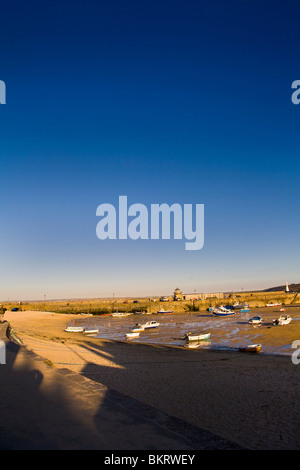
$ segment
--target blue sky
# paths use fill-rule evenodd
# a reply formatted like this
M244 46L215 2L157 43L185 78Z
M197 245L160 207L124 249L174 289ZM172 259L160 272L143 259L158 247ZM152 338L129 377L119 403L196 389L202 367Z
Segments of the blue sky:
M300 78L298 2L218 1L112 2L74 1L55 2L11 1L2 6L0 80L6 81L7 105L0 105L1 222L0 247L0 298L4 300L82 297L153 295L169 294L178 286L185 292L259 289L288 282L299 282L299 190L300 107L291 103L291 82ZM205 204L205 245L200 251L184 251L184 240L99 240L96 236L96 207L102 203L117 204L119 195L127 195L129 203Z

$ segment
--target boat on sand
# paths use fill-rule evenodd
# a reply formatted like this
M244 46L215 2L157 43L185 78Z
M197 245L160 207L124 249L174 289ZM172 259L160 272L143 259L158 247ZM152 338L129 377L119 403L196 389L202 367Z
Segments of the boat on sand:
M283 326L289 324L291 322L292 318L290 316L286 315L282 315L277 319L273 320L273 324L275 325L279 325Z
M136 324L131 330L131 332L135 333L136 332L140 332L144 331L144 327L142 325L138 324Z
M96 334L100 331L97 329L91 329L85 328L83 331L83 333L88 334Z
M131 313L127 312L113 312L111 315L114 317L125 317L131 315Z
M256 316L251 318L250 319L248 323L251 324L262 324L262 318L260 316Z
M225 308L226 307L221 306L217 308L216 308L212 311L213 315L218 316L230 316L235 314L235 312L233 310Z
M187 333L183 338L184 339L190 342L194 341L198 341L205 340L209 338L210 338L210 333L202 332L198 334Z
M138 332L128 332L130 333L126 333L126 337L129 338L131 338L138 337L140 333Z
M84 330L84 328L83 327L73 326L68 326L63 330L66 332L74 332L78 333L79 332L83 332Z
M157 314L169 314L173 313L173 310L164 310L163 308L161 309L158 311L157 310Z
M240 347L239 350L241 352L247 352L256 353L260 352L261 348L261 344L252 344L244 347Z
M148 321L150 322L145 322L147 323L140 325L145 329L155 328L161 325L160 324L160 323L156 321Z

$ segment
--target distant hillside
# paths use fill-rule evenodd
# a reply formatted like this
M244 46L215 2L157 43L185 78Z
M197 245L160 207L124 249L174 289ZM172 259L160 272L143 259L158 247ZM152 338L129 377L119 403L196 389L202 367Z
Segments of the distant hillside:
M263 292L272 292L281 291L285 291L285 285L280 285L282 286L273 287L263 290ZM293 284L289 284L289 291L292 292L300 292L300 283L294 284L296 283L291 283Z

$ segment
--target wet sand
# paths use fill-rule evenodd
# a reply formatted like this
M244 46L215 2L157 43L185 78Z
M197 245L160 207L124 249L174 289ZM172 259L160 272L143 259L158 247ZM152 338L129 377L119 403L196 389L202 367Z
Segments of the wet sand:
M269 354L274 351L292 353L290 346L294 340L300 339L300 309L295 306L286 310L293 318L291 324L284 327L272 327L272 319L280 315L279 307L259 310L264 320L264 326L257 328L252 328L241 314L226 319L224 325L205 313L190 314L186 317L143 315L144 321L155 319L168 329L168 337L173 338L179 324L198 325L199 321L210 324L213 344L228 347L222 350L207 348L186 351L180 344L163 345L152 336L153 345L149 345L147 337L142 341L121 341L86 336L80 333L68 333L63 331L66 325L71 323L92 325L96 318L39 312L6 312L5 316L27 348L52 362L55 368L68 368L73 371L187 422L250 449L298 449L300 445L298 426L300 415L299 399L300 395L300 366L294 365L289 355ZM249 354L233 351L239 345L253 341L262 343L265 354ZM135 316L116 320L109 317L100 318L103 326L110 322L110 328L121 323L125 330L141 320ZM213 320L219 322L213 331ZM228 329L234 333L228 339ZM259 313L252 310L250 317Z

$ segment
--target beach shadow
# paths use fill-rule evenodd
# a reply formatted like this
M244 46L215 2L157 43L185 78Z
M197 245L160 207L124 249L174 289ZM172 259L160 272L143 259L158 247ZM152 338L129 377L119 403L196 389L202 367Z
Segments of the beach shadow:
M116 449L155 450L174 449L235 449L240 447L200 427L181 418L185 412L185 395L187 391L192 394L194 389L195 398L199 393L198 385L187 369L187 384L177 384L173 376L174 371L179 365L174 361L171 368L168 355L174 353L166 346L108 342L100 345L95 342L85 342L82 347L108 362L101 365L93 363L87 363L80 374L101 385L107 387L105 398L94 418L95 424L102 435L106 427L107 446L111 445ZM187 368L195 363L195 355L186 351L182 357L183 365ZM176 392L172 389L179 385L185 389L185 393ZM196 411L197 407L197 398L193 405L189 403ZM176 411L181 400L180 412ZM108 425L110 419L114 426ZM183 369L182 374L186 375Z
M0 450L44 450L97 449L99 441L94 429L82 414L78 413L76 397L76 388L70 389L69 385L61 374L47 365L43 359L25 348L5 338L6 354L5 364L0 364ZM84 389L80 388L81 396Z

